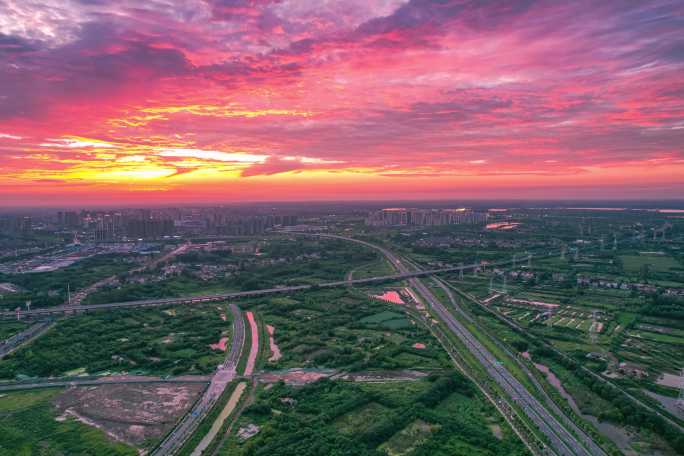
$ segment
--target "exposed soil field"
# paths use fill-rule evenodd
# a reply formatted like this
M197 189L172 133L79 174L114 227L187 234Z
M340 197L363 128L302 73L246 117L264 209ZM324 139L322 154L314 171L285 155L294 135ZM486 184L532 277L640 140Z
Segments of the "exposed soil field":
M281 352L275 340L275 327L271 325L266 325L267 330L269 335L269 346L271 353L271 355L268 360L270 362L276 362L283 357L282 356Z
M313 382L319 379L329 377L336 373L334 370L316 370L292 369L291 370L275 372L265 372L259 375L259 381L262 383L275 383L282 381L289 385L302 385Z
M252 374L254 370L256 364L256 360L259 352L259 342L258 329L254 315L250 310L246 313L249 324L251 333L251 347L244 373L245 376L248 376Z
M203 384L157 384L149 385L106 385L83 388L70 388L54 398L53 402L62 418L71 417L102 430L115 440L127 443L139 447L144 447L162 437L188 409L204 388Z

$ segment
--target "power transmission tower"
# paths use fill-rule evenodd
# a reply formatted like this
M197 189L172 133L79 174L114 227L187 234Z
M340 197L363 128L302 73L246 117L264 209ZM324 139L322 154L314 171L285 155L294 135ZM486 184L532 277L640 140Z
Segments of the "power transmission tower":
M684 368L682 368L680 374L680 387L679 396L677 402L677 406L683 409L684 409Z

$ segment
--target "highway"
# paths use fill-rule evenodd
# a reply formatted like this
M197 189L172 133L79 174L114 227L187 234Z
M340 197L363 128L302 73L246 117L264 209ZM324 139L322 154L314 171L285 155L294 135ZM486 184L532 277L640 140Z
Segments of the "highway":
M40 381L34 381L14 382L0 383L0 391L13 391L42 388L63 387L72 387L95 386L117 384L156 384L160 383L181 384L197 383L204 384L209 384L209 379L202 376L195 376L196 378L187 377L171 378L161 378L139 377L138 378L134 377L119 378L107 377L100 378L72 379L43 379Z
M459 338L469 351L482 365L490 376L522 410L546 437L553 452L560 456L592 456L579 440L566 429L503 365L497 358L476 339L446 308L415 275L408 279L411 285L446 325L451 332ZM381 252L400 273L408 273L409 269L396 255L382 247L360 240L333 235L321 235L358 243ZM600 453L593 453L593 456L599 456L606 455L596 444L595 448L599 448Z
M536 388L543 396L547 405L551 410L562 422L565 427L569 429L581 440L585 447L589 449L592 455L605 455L605 453L592 438L576 425L558 406L548 395L543 387L529 370L526 365L519 360L505 345L495 338L491 339L497 346L508 354L510 358L516 362ZM451 284L446 284L439 279L433 278L440 287L444 290L453 306L456 311L469 321L478 326L480 325L462 309L458 305L455 297L452 292L447 286L451 287Z
M39 336L48 330L52 324L52 320L46 320L44 321L37 322L28 328L14 335L7 339L0 342L0 359L9 354L25 343Z
M235 304L231 304L230 308L233 320L233 331L230 350L223 363L219 365L202 397L197 401L191 410L164 439L151 454L160 456L173 455L182 447L184 443L192 434L215 404L228 385L236 377L237 366L243 349L245 338L245 327L243 318L239 309Z
M538 341L547 348L553 351L560 356L574 362L572 358L565 353L557 349L552 345L532 334L522 327L504 315L492 309L483 301L478 300L475 296L457 289L452 284L446 284L477 304L483 309L518 332ZM627 391L600 375L581 365L578 367L586 374L623 394L637 405L652 413L656 414L673 426L677 428L680 432L684 432L684 428L679 423L674 421L671 417L667 416L631 394Z
M302 285L216 294L187 297L141 300L100 304L72 306L65 305L34 309L29 311L21 310L0 312L0 319L39 318L49 316L74 314L91 311L141 307L153 307L170 305L195 304L282 293L289 293L316 288L328 288L387 281L395 281L409 279L413 277L428 276L441 273L466 271L484 267L494 267L510 264L513 260L507 260L484 265L480 263L428 270L405 271L390 275L358 279L336 281L322 283L315 286L307 285ZM316 236L333 237L340 237L332 235L324 235L320 234ZM527 257L517 259L517 261L526 261ZM372 246L362 241L354 240L360 242Z

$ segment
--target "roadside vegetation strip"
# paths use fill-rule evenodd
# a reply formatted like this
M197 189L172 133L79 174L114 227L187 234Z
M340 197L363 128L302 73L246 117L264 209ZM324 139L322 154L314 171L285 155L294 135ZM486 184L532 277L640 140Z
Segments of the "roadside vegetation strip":
M235 407L232 414L225 420L223 425L219 431L219 438L215 439L211 443L205 453L206 456L217 456L225 446L228 439L230 439L233 429L245 410L254 402L256 394L257 385L257 381L253 378L249 386L248 394L241 394L240 398Z
M538 431L516 407L511 405L499 391L493 391L491 386L484 382L475 372L484 373L482 366L478 364L472 355L465 349L465 356L472 358L470 362L463 357L462 350L456 349L456 343L466 348L458 339L454 340L445 334L441 323L434 325L426 321L424 316L416 311L408 310L407 306L407 313L414 315L419 322L427 328L440 343L458 370L475 385L482 394L494 407L509 425L514 432L532 454L536 456L542 454L539 448L540 442L543 446L544 439L540 436Z
M516 423L515 431L532 452L532 447L539 448L547 446L549 441L546 436L524 412L520 405L510 399L507 393L499 384L494 381L485 368L469 350L466 345L457 335L450 331L445 322L440 321L432 326L433 334L439 331L438 339L457 367L473 381L474 381L492 403L508 421L510 417L511 426ZM435 317L431 312L430 316Z
M431 290L439 295L446 296L455 312L455 316L468 331L496 357L499 361L503 362L504 366L529 390L535 391L535 386L516 363L515 357L512 353L508 352L506 348L501 346L499 342L483 328L468 314L459 306L454 297L442 284L438 279L433 278L440 288Z
M247 386L247 382L241 381L232 392L228 400L213 421L210 428L199 443L192 452L190 456L201 456L214 440L217 436L222 428L226 420L233 412L240 401L243 393Z
M210 428L213 422L227 402L233 390L233 386L238 382L236 380L228 385L224 391L215 403L215 405L199 423L195 430L184 441L174 454L177 456L189 456Z

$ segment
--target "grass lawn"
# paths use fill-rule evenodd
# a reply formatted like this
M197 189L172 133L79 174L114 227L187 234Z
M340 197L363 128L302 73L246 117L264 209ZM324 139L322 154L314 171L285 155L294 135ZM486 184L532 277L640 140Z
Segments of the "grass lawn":
M649 265L653 272L668 272L671 268L676 268L681 266L677 260L670 256L630 255L619 256L623 263L623 266L626 272L633 274L639 273L643 265Z

